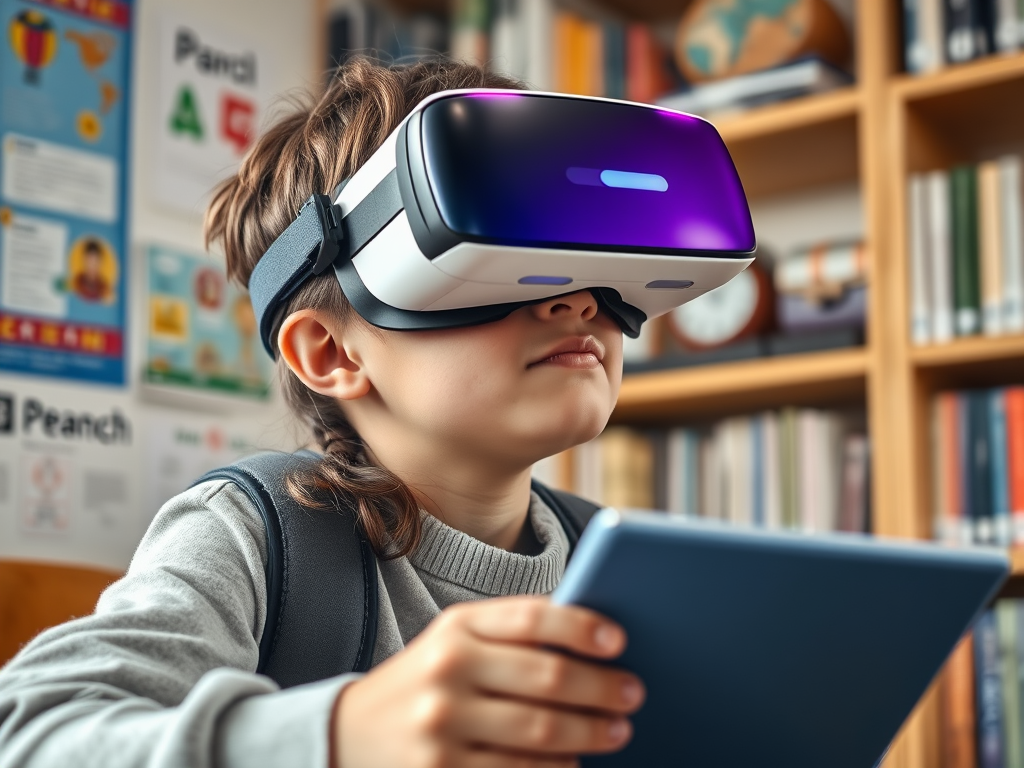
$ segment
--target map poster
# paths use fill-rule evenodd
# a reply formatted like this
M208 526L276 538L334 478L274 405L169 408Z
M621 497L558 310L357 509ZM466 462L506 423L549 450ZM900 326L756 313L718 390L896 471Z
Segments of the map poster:
M123 385L125 380L126 248L126 209L127 103L132 3L127 0L0 0L0 211L0 370Z
M263 399L268 397L273 364L263 349L249 296L228 281L222 264L207 256L154 245L147 248L148 284L148 324L147 351L144 377L147 382Z

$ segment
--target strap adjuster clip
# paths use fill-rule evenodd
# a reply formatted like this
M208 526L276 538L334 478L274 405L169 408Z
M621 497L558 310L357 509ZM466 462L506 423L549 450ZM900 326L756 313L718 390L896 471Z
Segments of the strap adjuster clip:
M318 220L322 234L319 247L315 254L310 254L310 259L313 263L312 274L319 275L333 266L339 255L344 236L341 224L341 212L339 206L332 204L329 196L321 194L313 194L303 205L299 213L300 217L307 214L307 210L311 206Z

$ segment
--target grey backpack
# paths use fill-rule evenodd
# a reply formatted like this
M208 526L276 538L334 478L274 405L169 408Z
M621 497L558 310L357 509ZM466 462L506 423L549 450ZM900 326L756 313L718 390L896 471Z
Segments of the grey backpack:
M259 511L265 525L267 546L267 615L259 651L258 671L274 679L281 687L289 687L354 671L369 670L376 640L378 599L377 558L358 526L353 506L336 507L336 497L324 495L330 509L309 508L299 504L287 492L282 481L286 474L318 459L314 453L302 451L295 453L261 453L207 473L195 483L218 479L231 481L247 495ZM534 480L531 488L558 517L570 541L570 553L598 506L568 493L553 490Z

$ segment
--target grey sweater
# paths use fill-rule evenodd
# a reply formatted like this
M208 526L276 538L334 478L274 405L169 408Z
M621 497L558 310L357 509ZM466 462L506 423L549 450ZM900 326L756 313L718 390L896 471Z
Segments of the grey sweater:
M266 612L266 543L262 520L243 493L226 481L210 481L173 498L157 515L135 554L125 577L103 592L94 614L45 631L31 642L0 672L0 768L65 766L115 768L135 767L242 768L328 766L329 717L338 692L357 676L347 675L282 691L270 680L254 673ZM493 548L425 514L423 542L410 557L379 562L379 626L374 665L404 648L446 605L500 595L549 593L558 584L565 566L569 543L555 515L534 495L529 518L544 551L533 557Z

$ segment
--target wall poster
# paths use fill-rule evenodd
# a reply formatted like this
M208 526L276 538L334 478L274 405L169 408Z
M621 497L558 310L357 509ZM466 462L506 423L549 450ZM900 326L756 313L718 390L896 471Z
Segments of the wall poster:
M0 0L0 201L0 370L122 385L125 379L126 251L126 173L131 11L129 0Z
M148 273L148 330L144 378L146 382L263 399L268 397L273 366L260 341L255 317L248 295L229 282L222 264L206 255L186 253L176 249L153 245L146 250Z
M154 198L162 204L186 213L201 213L213 189L220 180L234 173L256 134L265 97L262 84L262 71L267 65L265 53L257 55L253 46L229 33L213 29L205 21L187 18L168 8L160 16L158 104L156 135L155 171L152 175Z

